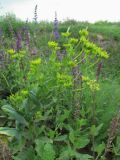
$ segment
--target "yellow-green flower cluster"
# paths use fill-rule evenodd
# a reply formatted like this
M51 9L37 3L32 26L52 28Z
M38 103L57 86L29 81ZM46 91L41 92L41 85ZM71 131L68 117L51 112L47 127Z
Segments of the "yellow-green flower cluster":
M36 58L38 59L35 59L31 61L30 62L30 67L29 71L27 75L28 80L37 81L42 82L44 78L44 74L40 72L41 66L40 68L41 64L41 58Z
M37 59L30 61L30 65L33 66L39 66L37 65L41 64L41 58L37 58Z
M62 74L58 73L57 76L57 80L58 84L60 84L64 86L64 87L68 87L72 86L73 82L72 84L72 77L71 76L66 74Z
M30 62L30 71L28 72L28 76L29 78L35 76L33 75L37 74L39 67L39 66L41 63L41 58L36 58L38 59L35 59L31 61Z
M21 96L19 93L15 93L17 94L12 94L9 98L11 102L13 105L17 103L17 104L22 102L23 100L22 94Z
M58 62L53 63L55 64L55 67L60 69L62 67L62 63Z
M23 96L27 96L28 94L28 90L21 90L20 94Z
M92 53L97 55L101 57L102 58L108 58L109 56L105 50L104 52L104 50L93 43L91 42L83 36L80 38L80 42L84 45L84 50L85 48L86 53Z
M11 95L9 98L9 99L13 105L17 103L17 104L22 102L24 98L26 98L27 97L29 93L28 90L24 89L16 93Z
M80 42L84 44L88 42L89 42L86 38L85 36L81 36L80 41Z
M69 61L68 64L69 66L73 68L73 67L77 66L77 60L73 61Z
M85 81L89 81L89 77L83 76L82 75L82 80Z
M24 57L26 53L25 51L19 51L19 53L14 53L16 52L12 49L8 50L7 52L11 57L13 59L20 59Z
M11 57L13 59L23 59L21 58L25 57L26 52L24 51L19 51L19 53L14 53L16 52L12 49L8 50L7 52Z
M60 48L59 46L58 48L58 43L57 43L54 41L49 41L48 44L49 48L53 49L54 50L59 50Z
M87 37L89 33L88 33L87 29L83 29L79 31L80 36L84 36Z
M89 80L87 83L87 84L90 88L92 91L99 91L100 89L100 87L96 80Z
M67 49L69 49L72 45L69 43L65 44L62 45Z
M100 87L96 80L90 80L89 77L82 76L82 79L85 83L86 81L86 83L89 87L91 90L92 91L99 91L100 89Z
M8 50L7 49L7 53L10 55L12 55L16 52L12 49Z
M18 53L15 54L10 57L13 59L22 59L25 55Z
M66 33L62 33L60 34L64 37L68 37L72 34L69 32L64 32Z
M38 119L42 118L42 115L41 111L37 111L35 114L35 118Z
M69 40L69 44L70 43L73 45L77 44L78 40L79 39L74 38L70 38Z

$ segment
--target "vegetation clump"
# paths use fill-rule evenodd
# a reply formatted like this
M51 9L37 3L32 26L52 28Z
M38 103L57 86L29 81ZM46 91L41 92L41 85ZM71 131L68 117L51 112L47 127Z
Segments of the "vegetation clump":
M18 39L11 42L6 38L5 48L1 46L1 48L4 52L4 63L1 65L0 80L2 87L0 87L0 122L0 139L1 137L0 144L2 159L7 156L7 158L14 160L110 160L120 158L120 138L119 133L120 115L116 113L119 112L119 95L120 91L119 86L119 81L106 76L105 71L105 65L102 72L102 66L108 62L111 55L105 50L100 47L91 40L89 33L87 29L80 29L76 36L71 32L70 28L65 32L55 32L59 33L59 37L55 38L54 35L50 40L46 40L45 45L41 46L43 42L39 40L39 34L42 30L35 30L34 33L28 31L30 34L29 41L26 46L26 33L19 31L21 39L19 41L20 46L18 50ZM35 25L38 25L37 20L37 7L36 5L35 20ZM43 38L44 41L46 38L46 34ZM58 21L57 26L55 29L58 29ZM5 148L5 152L3 152L3 148ZM16 36L18 35L16 31Z

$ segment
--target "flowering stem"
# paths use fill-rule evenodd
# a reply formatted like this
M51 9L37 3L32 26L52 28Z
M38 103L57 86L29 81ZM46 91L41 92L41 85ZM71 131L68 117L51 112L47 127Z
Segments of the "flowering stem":
M5 76L4 75L3 73L2 75L8 87L11 94L12 94L12 92L9 84Z
M95 91L93 92L92 93L92 117L93 125L95 125L96 121L96 116L95 109L96 105L95 100L96 95ZM94 159L95 157L95 137L96 136L92 135L92 140L93 154Z

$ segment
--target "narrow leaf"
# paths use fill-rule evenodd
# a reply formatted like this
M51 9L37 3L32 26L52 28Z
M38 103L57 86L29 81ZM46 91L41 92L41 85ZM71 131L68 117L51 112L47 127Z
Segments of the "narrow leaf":
M24 117L21 115L13 108L9 105L4 105L2 108L3 111L5 112L11 117L20 123L25 125L29 125L28 124Z
M14 128L4 127L0 127L0 134L6 135L11 137L15 137L18 138L19 134L17 130Z

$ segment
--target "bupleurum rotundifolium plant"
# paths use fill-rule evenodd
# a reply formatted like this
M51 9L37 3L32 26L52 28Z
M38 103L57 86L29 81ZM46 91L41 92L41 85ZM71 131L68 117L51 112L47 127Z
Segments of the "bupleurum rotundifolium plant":
M0 127L0 133L8 136L10 142L9 145L13 154L12 159L17 160L21 159L24 160L63 160L75 159L86 160L92 159L99 160L105 150L105 146L104 142L96 143L96 137L98 136L103 124L98 124L96 120L97 113L96 110L95 98L96 92L99 92L100 88L99 82L96 78L96 65L100 63L103 59L107 59L109 57L106 51L105 51L93 43L89 41L87 29L84 29L79 32L80 37L78 39L70 36L73 34L69 32L62 33L63 43L59 45L59 42L53 41L47 42L51 52L48 57L35 57L31 60L26 58L28 53L27 51L20 51L17 53L10 49L7 53L10 57L11 61L10 66L12 70L14 65L15 78L19 80L21 87L17 93L11 95L8 99L8 103L1 108L10 118L12 123L10 127ZM87 89L91 99L91 108L86 106L84 100L86 97L85 93ZM64 48L64 55L61 49ZM82 153L82 149L87 151Z

